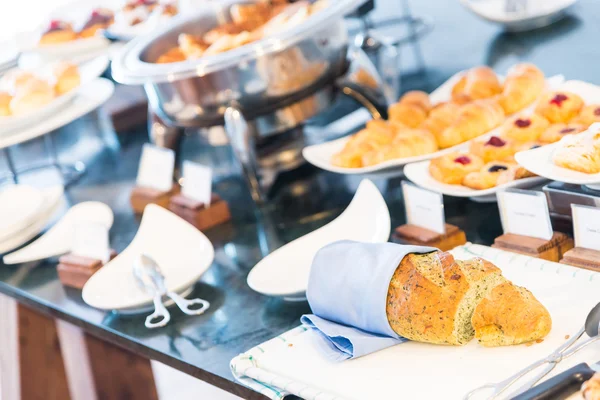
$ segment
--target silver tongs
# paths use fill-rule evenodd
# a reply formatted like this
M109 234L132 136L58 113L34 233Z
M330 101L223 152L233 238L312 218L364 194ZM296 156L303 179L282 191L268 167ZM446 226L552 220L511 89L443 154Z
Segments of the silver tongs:
M522 386L515 392L511 394L511 398L518 395L531 388L555 368L558 363L574 354L585 347L600 339L599 333L600 315L600 302L591 310L586 319L585 325L572 337L548 356L532 364L504 380L496 383L489 383L473 390L466 395L463 399L468 400L477 398L494 399L504 393L520 379L543 365L547 364L543 370ZM586 332L589 338L573 347L573 346L582 336ZM483 397L485 392L488 397Z
M145 326L150 329L165 326L170 320L170 314L162 302L162 297L165 295L173 300L178 307L187 315L199 315L204 313L210 306L209 302L199 298L188 300L173 292L169 292L165 285L165 279L156 261L149 256L143 254L134 262L133 271L134 276L139 287L147 293L153 296L153 300L155 311L145 319Z

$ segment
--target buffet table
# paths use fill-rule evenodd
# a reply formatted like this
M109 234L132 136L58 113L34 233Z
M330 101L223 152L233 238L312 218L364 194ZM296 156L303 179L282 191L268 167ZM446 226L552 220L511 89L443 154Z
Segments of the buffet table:
M200 317L187 317L175 309L170 326L150 332L143 325L145 315L127 316L94 310L82 301L80 291L63 287L57 277L55 261L0 267L0 312L13 299L24 306L32 326L37 314L67 322L102 342L94 354L96 361L110 363L110 354L124 350L130 363L140 362L140 366L126 371L123 359L113 358L114 371L136 374L138 387L144 387L143 360L156 360L246 399L262 399L266 397L242 385L232 377L229 363L235 356L298 325L300 316L310 311L307 302L288 302L258 294L247 286L246 277L251 268L270 251L329 222L340 214L348 204L360 181L360 177L342 177L306 165L295 171L284 174L274 183L272 199L262 209L255 206L228 149L220 149L231 164L215 181L213 190L228 202L233 217L231 222L206 231L215 248L215 262L194 288L194 294L211 302L212 308ZM534 62L549 75L558 74L600 84L594 65L600 58L600 53L589 53L600 30L595 22L600 11L600 5L590 0L581 0L577 8L577 17L570 17L547 29L520 35L503 34L493 26L485 24L457 5L449 6L443 1L436 1L437 7L431 7L431 2L414 2L415 12L431 14L436 20L436 30L422 45L430 75L405 79L406 88L417 86L425 91L434 88L457 71L479 64L489 64L501 71L518 58ZM108 137L87 156L87 174L66 191L70 204L93 200L107 203L115 213L115 223L111 231L111 246L119 252L128 246L139 225L139 217L134 216L128 198L134 185L141 145L147 140L145 129L139 129L116 142L112 132L100 133ZM489 245L502 231L497 204L445 197L446 221L463 229L470 242ZM405 223L401 178L373 180L386 200L392 218L392 228ZM76 147L70 136L77 134L83 140L93 140L99 134L97 124L83 120L59 130L56 134L60 149L70 151ZM48 360L22 359L21 366L40 367L29 371L30 377L46 376L41 366L49 367ZM208 149L197 144L198 148L186 147L185 152L202 161ZM35 330L22 333L20 341L37 340ZM21 151L23 161L35 158L35 144L29 152ZM151 398L156 397L140 391L135 398ZM46 347L56 346L52 339L47 339Z

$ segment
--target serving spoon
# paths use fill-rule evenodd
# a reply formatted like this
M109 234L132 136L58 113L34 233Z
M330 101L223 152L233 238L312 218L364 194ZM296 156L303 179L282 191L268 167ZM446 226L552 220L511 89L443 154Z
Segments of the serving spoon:
M600 302L588 313L584 326L572 337L566 342L546 357L537 361L504 380L496 383L489 383L473 390L464 397L464 400L469 400L477 398L494 399L504 393L520 379L536 369L546 364L544 369L510 396L511 398L520 394L532 387L554 369L557 364L592 343L600 339L599 333L600 325ZM588 335L588 339L571 348L583 335L584 333ZM488 397L483 397L486 392Z

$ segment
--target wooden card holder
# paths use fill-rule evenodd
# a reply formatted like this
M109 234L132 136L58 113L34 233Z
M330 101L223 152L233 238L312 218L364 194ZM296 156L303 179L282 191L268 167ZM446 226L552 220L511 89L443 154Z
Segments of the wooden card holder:
M560 261L560 263L594 271L600 271L600 251L579 247L575 247L565 253L563 257Z
M210 207L205 207L204 203L191 199L180 194L171 197L168 209L187 221L200 230L206 230L212 227L223 223L231 219L231 214L227 202L222 199L216 194L212 193L211 202Z
M149 204L155 204L168 209L171 197L179 193L180 187L175 184L169 192L165 192L155 189L136 186L132 191L130 197L130 202L135 214L142 214L145 208Z
M57 267L58 276L62 284L66 286L82 289L91 276L104 266L101 260L72 254L67 254L59 257L59 263ZM117 255L116 251L111 249L110 260L112 260Z
M492 247L550 261L558 262L568 250L572 249L574 245L573 239L561 232L554 232L553 237L549 240L542 239L526 236L511 234L505 234L496 238Z
M411 224L402 225L396 228L392 236L393 241L399 243L435 247L443 251L447 251L458 246L466 243L466 237L465 232L456 226L445 223L446 234L442 234Z

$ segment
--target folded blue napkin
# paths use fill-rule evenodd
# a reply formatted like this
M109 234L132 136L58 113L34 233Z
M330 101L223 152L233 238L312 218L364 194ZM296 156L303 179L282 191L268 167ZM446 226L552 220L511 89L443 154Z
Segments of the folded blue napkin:
M322 352L333 362L362 356L402 342L407 340L394 332L389 324L386 313L386 301L389 284L394 273L404 256L410 253L427 253L439 250L435 248L387 243L365 243L349 241L341 241L330 244L318 251L313 260L306 294L313 314L302 316L301 321L306 327L317 331Z

